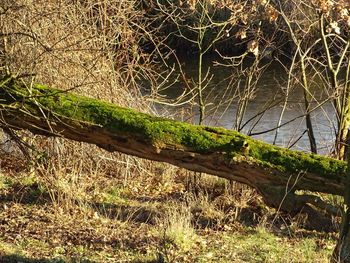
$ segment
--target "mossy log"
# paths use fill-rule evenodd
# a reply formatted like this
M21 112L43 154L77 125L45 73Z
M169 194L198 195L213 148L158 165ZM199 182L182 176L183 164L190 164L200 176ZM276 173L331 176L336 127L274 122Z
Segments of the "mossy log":
M135 111L131 109L119 107L113 104L37 84L28 86L23 81L10 77L5 77L0 82L0 117L1 125L14 129L27 129L34 133L50 136L59 136L73 140L94 144L109 151L115 151L156 161L165 162L194 171L206 173L246 184L258 190L263 197L267 205L281 208L285 210L300 210L306 204L320 205L326 209L327 205L313 195L296 195L295 190L308 190L338 195L342 195L344 191L344 180L347 166L345 162L318 155L285 149L259 141L232 130L217 127L199 126L164 118L157 117Z

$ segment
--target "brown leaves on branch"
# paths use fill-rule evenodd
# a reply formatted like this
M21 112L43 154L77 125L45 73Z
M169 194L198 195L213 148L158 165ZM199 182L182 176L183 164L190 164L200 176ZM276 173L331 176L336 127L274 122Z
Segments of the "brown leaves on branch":
M255 0L251 2L243 1L221 0L179 0L179 5L182 9L186 9L192 11L204 8L217 11L224 10L229 10L231 14L230 18L227 20L234 24L238 21L243 24L247 25L253 22L257 17L261 16L261 19L265 19L270 22L276 21L279 15L276 9L265 0ZM261 13L262 9L264 11Z
M334 32L338 34L340 34L340 30L341 26L344 26L350 28L350 1L348 0L341 0L337 1L327 0L313 0L312 3L315 9L322 13L327 17L330 22L330 25L329 30Z
M267 18L269 21L271 23L276 21L279 15L278 11L272 6L270 5L269 4L266 8L266 14Z
M255 55L253 56L258 56L259 52L259 43L255 40L251 40L253 41L248 42L247 48L249 52L253 53Z

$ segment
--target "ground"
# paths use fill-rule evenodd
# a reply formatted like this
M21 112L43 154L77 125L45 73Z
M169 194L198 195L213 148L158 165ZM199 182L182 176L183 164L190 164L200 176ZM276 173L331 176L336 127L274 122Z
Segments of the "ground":
M257 193L245 186L230 182L211 176L195 174L160 163L151 164L126 156L119 156L119 166L107 167L107 162L101 162L100 167L104 166L104 173L93 171L89 174L82 174L78 164L57 172L58 163L53 171L45 164L35 165L12 154L2 153L0 163L0 262L7 262L327 262L335 245L337 224L327 231L311 230L306 223L306 214L292 215L281 214L265 206ZM152 169L147 170L147 165L152 165Z

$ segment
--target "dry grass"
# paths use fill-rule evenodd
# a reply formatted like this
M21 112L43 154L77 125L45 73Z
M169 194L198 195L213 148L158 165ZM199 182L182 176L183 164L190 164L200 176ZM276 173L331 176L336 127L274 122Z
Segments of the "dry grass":
M230 194L225 187L210 188L200 191L186 188L188 178L185 171L178 171L171 167L167 173L162 166L165 179L173 171L172 178L165 187L159 174L144 173L128 177L126 185L123 169L112 176L106 173L107 162L92 174L81 174L81 168L78 164L68 175L66 170L42 174L37 171L43 167L35 167L30 170L20 162L16 170L6 158L1 158L0 195L1 202L0 211L1 220L0 229L0 256L3 262L15 262L19 260L26 262L33 260L56 262L285 262L326 262L332 250L335 239L334 234L319 233L307 231L300 227L278 222L271 228L266 228L275 215L250 197L248 203L239 202L237 192L241 190L241 196L247 196L245 187L236 186L235 195ZM217 185L219 180L206 178L206 185ZM163 191L158 191L157 187L163 187Z
M48 1L4 0L1 5L6 11L1 17L1 32L8 36L3 38L4 46L2 51L6 54L4 67L14 75L33 74L33 80L63 89L73 89L88 95L110 100L122 105L136 106L139 91L136 88L136 81L142 73L148 73L144 69L149 59L138 49L138 42L142 33L133 26L140 20L140 13L135 10L133 1L59 1Z
M58 138L46 138L18 132L23 142L32 145L33 149L28 151L29 160L15 147L8 152L0 150L0 262L200 262L280 262L304 262L325 262L334 241L333 236L310 234L310 238L303 240L305 232L299 233L278 229L277 234L251 227L268 222L270 214L274 218L273 212L263 206L257 194L247 187L204 175L199 182L193 185L193 173L168 165L146 161L124 155L107 153L94 146L68 141ZM27 80L46 84L96 97L149 112L151 107L141 98L137 82L141 77L152 80L150 57L139 49L138 42L144 35L141 14L135 8L137 1L120 0L52 1L4 0L0 4L0 31L6 36L1 39L2 70L7 70L16 75L28 75Z

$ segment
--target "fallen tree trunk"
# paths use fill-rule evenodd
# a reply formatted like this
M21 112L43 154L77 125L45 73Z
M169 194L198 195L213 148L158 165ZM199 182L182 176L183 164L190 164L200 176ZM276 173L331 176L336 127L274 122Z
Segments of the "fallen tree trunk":
M345 162L317 155L294 151L274 146L251 138L235 131L215 127L199 126L149 115L98 100L77 95L40 85L27 86L23 81L10 77L4 77L0 83L0 118L2 125L14 129L27 129L34 133L50 136L60 136L73 140L95 144L109 151L116 151L152 160L165 162L194 171L207 173L246 184L258 190L263 197L267 205L291 211L300 210L307 203L315 204L327 208L326 204L314 196L308 195L296 195L295 190L308 190L339 195L343 195L344 189L344 178L347 166Z

